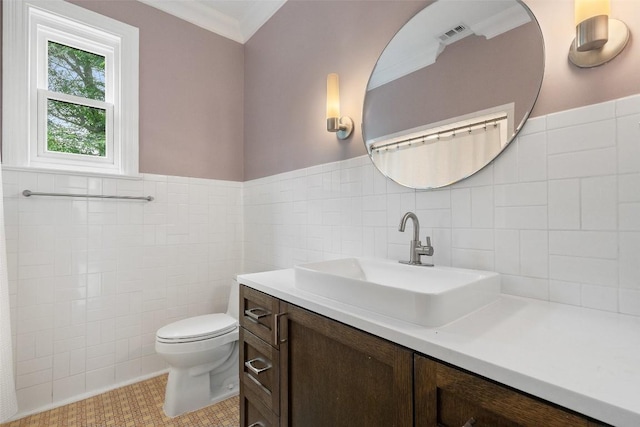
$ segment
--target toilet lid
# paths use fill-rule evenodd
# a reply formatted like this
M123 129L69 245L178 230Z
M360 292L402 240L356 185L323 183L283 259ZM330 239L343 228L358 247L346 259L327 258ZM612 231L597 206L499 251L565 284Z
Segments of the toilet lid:
M189 318L174 322L163 327L158 330L156 336L159 341L164 342L173 342L180 343L198 341L222 335L231 331L237 327L237 322L235 318L223 313L216 313Z

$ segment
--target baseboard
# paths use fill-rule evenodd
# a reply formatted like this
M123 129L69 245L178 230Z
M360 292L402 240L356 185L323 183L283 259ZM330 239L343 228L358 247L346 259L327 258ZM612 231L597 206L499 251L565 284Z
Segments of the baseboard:
M111 386L98 389L78 395L74 396L71 398L55 402L38 408L24 412L19 412L14 416L8 420L4 421L7 423L13 421L32 415L46 411L73 403L93 397L100 394L142 381L167 373L170 369L164 369L159 371L134 378Z

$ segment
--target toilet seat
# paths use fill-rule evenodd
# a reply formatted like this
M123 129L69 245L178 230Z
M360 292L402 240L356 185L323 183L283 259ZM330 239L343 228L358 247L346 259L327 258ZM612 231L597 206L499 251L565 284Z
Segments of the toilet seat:
M174 322L161 328L157 331L156 338L157 342L172 344L187 343L205 340L220 336L228 333L237 328L237 320L229 315L222 313L215 313L206 315L198 316Z

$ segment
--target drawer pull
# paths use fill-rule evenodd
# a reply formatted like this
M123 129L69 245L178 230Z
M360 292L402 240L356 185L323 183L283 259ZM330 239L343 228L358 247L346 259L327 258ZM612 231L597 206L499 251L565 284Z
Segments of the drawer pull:
M476 423L476 421L473 417L469 419L462 427L473 427ZM437 427L446 427L444 424L439 423L438 422Z
M258 422L253 423L248 426L249 427L265 427L265 425L261 422L258 421Z
M261 358L256 358L245 362L244 365L250 370L257 375L272 368L272 365L268 362ZM264 366L260 367L255 367L253 364L255 363L258 362L262 364Z
M275 315L274 324L275 322L274 333L274 341L275 345L279 345L279 343L283 343L286 342L286 338L280 340L280 328L279 319L282 317L287 315L289 313L283 312L285 313L279 313Z
M462 427L471 427L476 424L476 420L473 417L469 419Z
M260 319L261 319L270 315L271 313L267 310L264 308L260 307L256 307L251 309L246 309L244 312L245 316L247 316L249 320L255 323L258 323Z

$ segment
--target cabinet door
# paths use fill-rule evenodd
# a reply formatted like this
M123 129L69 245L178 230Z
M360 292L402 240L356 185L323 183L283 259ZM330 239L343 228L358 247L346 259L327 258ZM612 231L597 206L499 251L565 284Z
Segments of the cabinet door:
M550 427L594 427L599 425L581 416L480 377L421 356L415 355L415 399L416 427L457 427L467 425L475 427L520 427L524 426L537 427L541 426Z
M413 425L412 370L412 352L389 342L287 303L281 302L281 311L287 313L280 318L281 401L280 422L282 427L342 427L392 427L407 427Z

